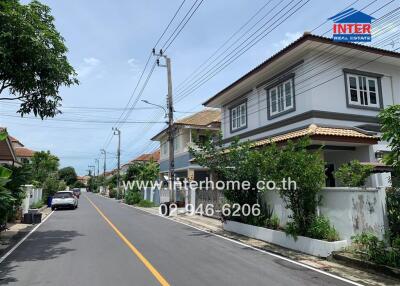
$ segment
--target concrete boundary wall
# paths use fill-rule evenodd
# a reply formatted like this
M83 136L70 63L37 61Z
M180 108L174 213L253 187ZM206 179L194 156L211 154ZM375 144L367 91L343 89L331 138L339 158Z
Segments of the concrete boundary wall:
M365 232L373 233L382 239L387 228L386 201L385 188L354 188L338 187L336 188L324 188L321 192L321 204L318 209L318 213L328 218L333 226L338 230L341 239L345 239L349 240L353 236L360 233ZM274 213L280 218L281 225L285 225L290 218L290 210L287 210L283 201L277 192L270 191L262 194L262 198L266 204L272 208Z

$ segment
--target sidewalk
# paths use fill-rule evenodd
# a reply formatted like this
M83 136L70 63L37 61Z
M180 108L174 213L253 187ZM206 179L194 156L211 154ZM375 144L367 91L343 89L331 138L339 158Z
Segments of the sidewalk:
M35 227L37 225L18 223L9 223L8 225L7 223L8 230L4 231L0 233L0 257L6 253L10 249L21 239ZM51 213L51 209L49 208L45 208L41 211L42 215L42 221Z
M279 255L324 271L334 274L361 284L370 286L391 285L400 285L400 280L378 273L375 274L341 264L336 261L323 259L291 250L262 241L229 232L223 230L221 221L213 218L195 215L179 214L180 215L169 217L169 218L178 222L184 223L208 232L238 241L247 245ZM143 208L134 206L136 208L159 216L159 212L158 208Z

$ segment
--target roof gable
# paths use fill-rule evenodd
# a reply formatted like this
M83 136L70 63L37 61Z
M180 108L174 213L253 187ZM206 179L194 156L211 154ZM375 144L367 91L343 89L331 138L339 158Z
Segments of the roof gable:
M388 50L359 44L350 42L336 42L329 38L315 35L305 32L304 35L284 48L273 55L260 64L226 87L210 98L206 100L203 104L204 106L213 107L217 107L217 105L213 105L213 101L234 88L238 85L259 72L268 67L273 63L277 62L278 59L281 59L289 53L299 47L304 43L308 41L312 41L318 43L327 44L331 45L345 48L349 48L360 51L372 53L380 56L384 56L393 57L399 59L400 57L400 53L398 52Z

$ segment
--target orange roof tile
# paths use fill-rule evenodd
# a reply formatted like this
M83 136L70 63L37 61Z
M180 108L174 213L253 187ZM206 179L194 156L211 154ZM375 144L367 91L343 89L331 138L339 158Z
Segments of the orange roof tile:
M33 157L34 153L35 153L34 151L24 147L15 147L14 149L17 157Z
M160 151L159 149L154 152L149 154L143 154L131 161L132 162L142 161L146 161L155 160L153 161L158 162L160 158Z
M378 140L380 136L369 135L371 134L364 133L355 129L343 127L324 127L318 126L312 123L309 127L302 129L275 136L254 142L254 146L259 146L267 144L274 142L280 142L301 137L306 136L318 135L331 136L350 137L355 138L374 139Z

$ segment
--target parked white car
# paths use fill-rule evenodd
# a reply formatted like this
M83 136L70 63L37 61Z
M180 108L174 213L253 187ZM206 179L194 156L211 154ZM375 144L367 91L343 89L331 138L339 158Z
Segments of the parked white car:
M55 194L52 199L51 208L53 210L60 208L65 208L76 209L78 206L78 200L77 198L72 191L60 191Z

